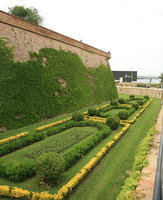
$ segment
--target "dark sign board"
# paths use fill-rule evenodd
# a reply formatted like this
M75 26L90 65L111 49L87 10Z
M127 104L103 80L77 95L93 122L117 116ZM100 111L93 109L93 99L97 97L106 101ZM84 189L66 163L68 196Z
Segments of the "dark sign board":
M112 71L114 78L115 81L120 80L121 76L123 78L123 82L128 82L137 81L137 71Z

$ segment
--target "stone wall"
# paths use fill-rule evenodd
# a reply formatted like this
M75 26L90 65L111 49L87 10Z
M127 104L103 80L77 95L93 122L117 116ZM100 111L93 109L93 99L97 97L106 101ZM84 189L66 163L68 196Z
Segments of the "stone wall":
M118 93L132 94L144 96L145 95L149 95L149 96L158 98L162 99L163 98L162 94L163 95L162 89L152 88L143 88L135 87L131 87L117 86L117 89Z
M86 66L94 68L102 64L107 65L109 60L111 56L110 54L98 49L68 37L53 31L45 28L41 26L36 25L27 21L11 15L0 10L0 37L9 39L9 45L14 47L14 56L15 61L23 61L28 60L29 56L29 51L39 52L39 49L46 47L49 48L62 49L66 51L70 50L71 51L78 54L81 59Z

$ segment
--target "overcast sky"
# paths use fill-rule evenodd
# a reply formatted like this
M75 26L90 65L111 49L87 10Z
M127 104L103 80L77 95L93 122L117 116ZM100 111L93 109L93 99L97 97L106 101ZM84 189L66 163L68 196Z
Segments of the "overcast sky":
M26 7L34 7L38 9L39 13L44 19L43 26L65 35L73 38L77 40L81 40L85 43L106 51L110 51L112 56L110 60L111 70L134 70L138 71L138 75L159 75L163 70L163 0L44 0L46 1L38 0L1 0L0 9L8 13L8 7L12 7L16 5L23 5Z

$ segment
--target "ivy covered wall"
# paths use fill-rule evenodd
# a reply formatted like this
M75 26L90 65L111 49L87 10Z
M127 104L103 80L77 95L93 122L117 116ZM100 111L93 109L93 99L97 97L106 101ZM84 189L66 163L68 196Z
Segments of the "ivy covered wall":
M18 128L39 121L44 118L49 118L60 114L74 111L86 106L97 104L117 97L117 92L112 74L109 65L107 66L102 65L94 69L87 69L77 54L70 52L71 51L66 52L62 50L58 50L47 48L41 49L38 54L34 52L30 53L30 59L25 62L14 62L13 59L12 49L7 47L5 42L0 39L0 127L4 126L10 129Z

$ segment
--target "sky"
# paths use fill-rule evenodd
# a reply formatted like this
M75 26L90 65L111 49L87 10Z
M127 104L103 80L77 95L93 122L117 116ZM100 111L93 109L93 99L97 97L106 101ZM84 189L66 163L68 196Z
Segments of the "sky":
M44 19L43 26L54 31L65 35L74 39L78 40L102 50L111 52L111 58L109 62L112 70L133 70L138 72L138 75L155 76L159 76L163 70L163 0L48 0L44 1L38 0L1 0L0 10L8 12L8 7L12 7L16 5L23 5L26 7L35 7Z

